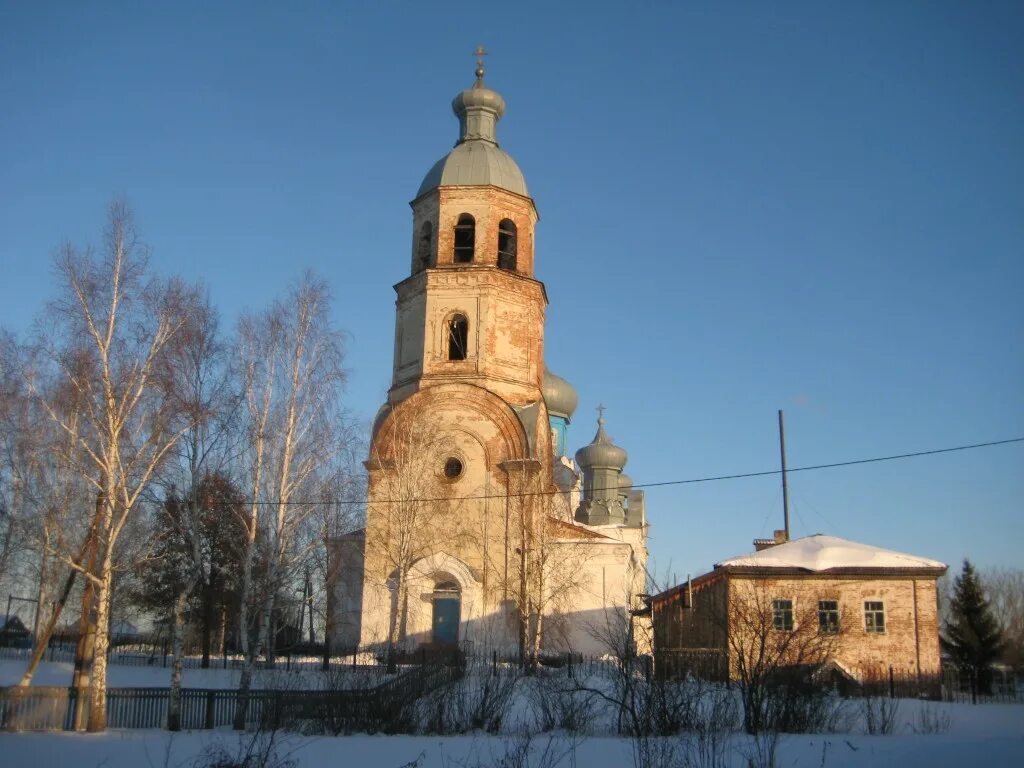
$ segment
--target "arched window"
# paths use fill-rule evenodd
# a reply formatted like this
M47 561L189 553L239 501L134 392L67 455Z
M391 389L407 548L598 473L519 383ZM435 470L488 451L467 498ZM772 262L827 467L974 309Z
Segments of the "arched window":
M508 219L503 219L499 224L498 247L498 266L503 269L514 271L516 268L517 256L517 229L515 223Z
M449 319L447 325L448 360L466 360L468 353L468 345L469 325L468 320L464 315L456 314Z
M417 252L420 269L425 269L431 267L433 244L433 230L431 222L426 221L421 228Z
M475 220L470 214L460 214L455 228L454 247L454 262L458 264L471 263L474 257L475 235Z

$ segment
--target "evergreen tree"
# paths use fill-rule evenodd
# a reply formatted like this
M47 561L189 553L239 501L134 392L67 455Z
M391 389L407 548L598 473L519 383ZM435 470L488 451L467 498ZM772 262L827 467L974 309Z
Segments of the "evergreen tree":
M198 579L191 588L185 618L190 630L201 639L204 667L209 666L209 657L214 651L214 635L223 617L227 624L227 635L237 620L238 580L245 534L244 525L238 511L244 503L241 493L229 478L215 471L204 476L195 490L180 496L173 487L157 511L152 527L151 555L140 565L132 596L134 605L155 612L158 624L169 627L174 600L190 581L189 575L195 573ZM185 511L193 503L197 505L199 513L196 520ZM200 562L194 560L195 551L199 552ZM193 547L193 538L198 538L198 547Z
M956 579L950 605L950 617L946 623L945 645L960 670L970 672L980 693L991 694L992 674L991 665L999 658L1003 644L1000 629L972 564L965 558L961 574Z

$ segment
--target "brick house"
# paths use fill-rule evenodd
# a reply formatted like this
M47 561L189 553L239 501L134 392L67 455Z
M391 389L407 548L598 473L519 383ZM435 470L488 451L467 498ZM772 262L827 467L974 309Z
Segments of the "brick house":
M936 581L948 568L944 563L820 534L788 541L778 533L775 539L754 541L758 551L719 562L711 571L650 598L655 659L666 673L681 672L680 664L693 666L695 660L716 661L722 676L737 677L740 656L757 645L780 649L779 665L833 663L847 677L862 681L889 674L890 669L901 678L926 678L940 673L939 626Z

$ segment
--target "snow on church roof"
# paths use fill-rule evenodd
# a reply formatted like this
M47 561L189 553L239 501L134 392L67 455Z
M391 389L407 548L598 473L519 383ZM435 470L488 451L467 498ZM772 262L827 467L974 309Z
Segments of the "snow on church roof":
M946 569L945 563L822 534L815 534L770 547L761 551L736 557L717 563L715 567L798 568L814 572L820 572L835 569L914 569L929 568Z

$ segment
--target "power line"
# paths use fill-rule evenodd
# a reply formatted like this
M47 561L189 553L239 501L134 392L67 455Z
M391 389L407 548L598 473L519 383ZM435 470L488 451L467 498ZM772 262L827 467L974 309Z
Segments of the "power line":
M876 463L902 459L935 455L1024 442L1024 436L1008 439L936 449L846 461L787 468L788 473L818 470ZM521 497L565 495L574 492L561 490L465 496L449 496L418 498L375 500L374 504L447 501L467 501ZM630 485L630 489L652 488L771 476L781 474L781 469L739 473ZM368 503L362 500L338 500L322 501L291 501L282 503L289 506L348 505ZM280 502L272 501L246 501L244 505L276 506ZM605 488L593 490L609 490Z

